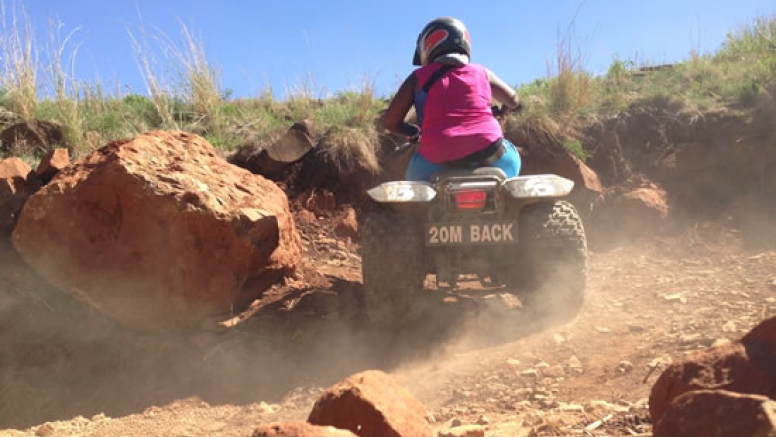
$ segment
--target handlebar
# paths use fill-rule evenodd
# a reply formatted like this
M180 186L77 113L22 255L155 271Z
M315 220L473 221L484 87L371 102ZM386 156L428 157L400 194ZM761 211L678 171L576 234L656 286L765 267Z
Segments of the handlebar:
M506 115L511 112L518 113L523 112L524 108L521 102L515 109L511 110L505 105L500 106L496 105L491 106L491 109L494 116L495 117L500 119Z

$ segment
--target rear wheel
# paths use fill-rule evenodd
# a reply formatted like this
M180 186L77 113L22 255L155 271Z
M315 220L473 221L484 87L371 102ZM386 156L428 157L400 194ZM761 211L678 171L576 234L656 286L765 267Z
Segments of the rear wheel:
M425 274L423 255L424 242L421 237L420 229L410 216L393 210L385 209L360 214L359 227L361 242L362 274L365 292L365 305L366 313L371 322L383 326L397 326L407 319L419 294L422 290Z
M521 298L527 310L542 317L557 317L561 322L574 318L581 309L585 300L587 276L587 241L581 218L573 205L565 201L540 202L521 208L519 222L518 267L510 277L508 285L521 289Z

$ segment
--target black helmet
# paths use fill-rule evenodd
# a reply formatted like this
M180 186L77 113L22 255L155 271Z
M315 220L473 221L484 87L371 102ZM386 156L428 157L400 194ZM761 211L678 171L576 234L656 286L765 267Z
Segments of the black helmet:
M412 65L423 65L436 58L441 55L453 53L458 53L471 56L471 41L469 33L465 26L460 20L450 17L440 17L428 23L421 32L418 38Z

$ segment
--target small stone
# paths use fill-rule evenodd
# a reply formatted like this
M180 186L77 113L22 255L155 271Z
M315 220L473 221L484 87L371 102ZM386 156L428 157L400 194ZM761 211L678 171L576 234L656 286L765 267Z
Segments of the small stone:
M457 418L454 418L451 422L451 427L459 427L463 424L461 420Z
M470 391L466 390L461 390L457 389L452 392L454 398L461 399L468 399L472 397L472 393Z
M631 332L637 333L644 332L645 330L645 328L643 326L634 324L629 324L628 326L628 330Z
M606 412L618 412L620 413L629 411L629 407L620 406L601 400L595 400L588 403L588 411L602 410Z
M585 411L584 407L582 405L576 404L561 404L558 408L560 412L567 413L584 413Z
M55 431L55 429L53 425L49 423L45 423L37 428L35 432L35 436L40 437L46 437L52 435Z
M507 364L511 366L516 367L520 366L521 362L517 359L510 358L507 360Z
M583 367L581 361L575 356L571 356L573 357L570 357L568 362L568 366L572 373L575 373L579 374L583 373Z
M553 339L556 344L562 344L566 342L566 339L561 335L557 333L553 335Z
M687 299L683 296L683 293L679 293L677 294L665 295L664 297L666 301L676 303L681 303L683 304L687 303Z
M274 414L278 412L281 408L280 405L272 404L273 405L268 404L265 402L260 402L257 407L257 408L260 413L267 414Z
M776 298L772 297L769 297L765 299L765 302L771 304L776 304Z
M537 369L545 369L550 367L551 366L547 363L542 361L542 362L537 363L535 367Z
M690 345L696 343L700 341L702 337L700 333L697 333L693 334L684 334L679 337L680 343L685 346Z
M729 339L722 338L716 340L712 343L710 347L715 348L726 346L732 343Z
M735 322L736 321L731 320L724 324L722 328L723 332L731 333L735 333L737 330L737 326Z
M610 331L610 329L606 327L596 326L595 329L600 333L609 333Z
M559 378L565 376L565 371L564 367L560 366L555 366L548 368L543 371L543 376L551 378Z
M634 365L630 362L626 360L622 360L618 366L618 371L621 373L627 373L632 371L634 367Z
M530 369L520 372L520 375L523 377L538 378L539 375L537 370L535 369Z
M490 424L490 420L484 415L481 415L478 419L476 423L478 425L484 426Z
M638 400L632 405L636 408L648 408L649 400L648 398L642 398Z

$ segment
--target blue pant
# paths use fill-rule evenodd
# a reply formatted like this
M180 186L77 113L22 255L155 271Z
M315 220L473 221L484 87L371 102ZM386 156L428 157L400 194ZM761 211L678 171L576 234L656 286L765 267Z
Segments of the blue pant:
M427 160L418 153L415 153L411 159L407 168L405 176L405 180L412 181L429 181L432 175L436 172L452 168L441 164L433 163ZM500 159L494 163L489 165L491 167L497 167L503 170L506 174L508 178L514 177L519 174L521 166L521 159L515 146L507 140L503 139L506 150ZM471 166L476 168L476 165Z

